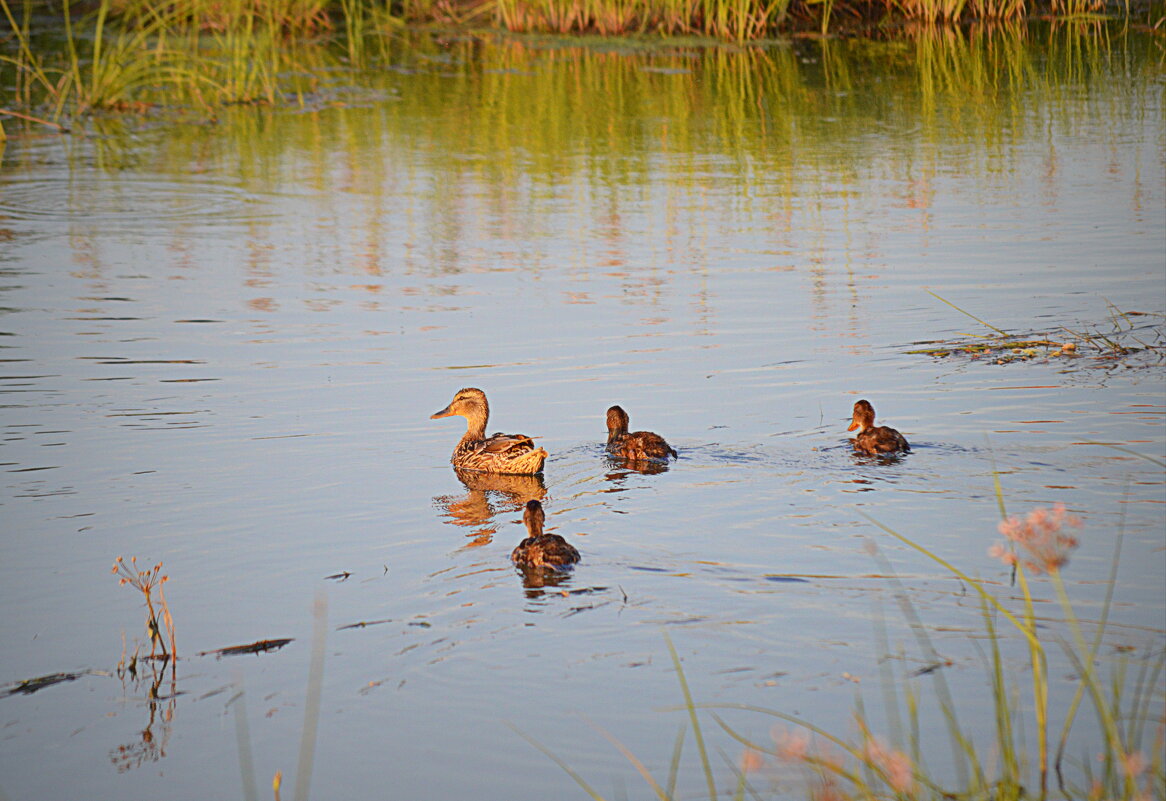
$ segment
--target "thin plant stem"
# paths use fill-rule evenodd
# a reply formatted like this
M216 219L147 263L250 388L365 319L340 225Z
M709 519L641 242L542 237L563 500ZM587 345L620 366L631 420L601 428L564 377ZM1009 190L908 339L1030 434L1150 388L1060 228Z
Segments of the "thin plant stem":
M505 725L554 762L577 783L582 790L595 801L605 801L604 797L596 791L576 772L564 761L553 752L508 721L504 721Z
M258 794L256 788L254 769L254 762L249 730L242 676L237 679L238 690L228 702L226 706L233 707L236 741L244 801L258 801Z
M295 801L307 801L313 765L317 730L321 701L327 632L327 596L321 593L316 596L313 606L313 637L308 679L307 696L305 701L304 720L297 763L294 797Z
M924 290L929 294L967 316L996 332L1002 336L1008 336L1006 332L991 325L979 318L954 304L933 292L929 290Z
M892 536L935 561L971 586L1014 625L1033 644L1040 646L1039 640L1035 636L1014 614L1005 607L981 586L980 582L973 579L950 563L890 528L864 512L857 512L873 524Z
M1125 510L1124 505L1120 511L1118 529L1114 547L1114 552L1107 581L1106 593L1102 608L1101 618L1097 626L1093 641L1089 649L1087 659L1092 663L1095 659L1101 644L1111 608L1124 536ZM1068 708L1054 761L1054 768L1057 775L1059 788L1065 793L1065 788L1061 768L1062 760L1070 731L1085 690L1085 683L1080 683ZM1128 493L1128 479L1122 495Z
M992 681L992 695L997 734L997 745L1003 765L1003 783L1011 788L1019 785L1019 768L1016 762L1016 752L1013 744L1012 719L1008 704L1007 687L1004 677L1003 665L995 623L991 614L991 610L985 599L980 597L981 611L990 644L990 662Z
M1081 440L1085 444L1091 444L1106 447L1141 458L1162 468L1166 468L1166 462L1131 449L1125 448L1111 443L1089 440Z
M0 115L12 116L20 119L45 125L55 128L62 133L69 133L69 128L65 127L58 123L47 120L41 118L7 109L0 108Z
M1076 616L1066 592L1063 580L1058 569L1049 574L1067 620L1077 649L1076 653L1081 655L1079 666L1083 679L1089 690L1100 722L1106 737L1108 752L1123 757L1127 756L1112 713L1103 700L1093 663L1086 659L1089 653ZM1131 797L1135 794L1136 788L1135 778L1125 771L1125 792Z
M1018 581L1024 598L1025 614L1025 624L1032 633L1028 640L1032 675L1034 712L1036 717L1038 740L1040 785L1040 799L1046 798L1048 790L1047 782L1048 776L1048 699L1047 662L1043 647L1036 636L1036 618L1031 594L1025 571L1018 563L1017 570Z
M616 747L621 753L636 769L661 801L669 801L670 797L658 783L639 759L625 746L616 738L607 731L587 720L590 725Z
M710 801L716 801L717 795L715 784L712 772L695 709L678 654L669 636L665 632L665 637L684 698L685 706L688 711L698 750L702 763L708 788Z
M682 725L679 729L673 749L669 770L666 792L667 797L671 798L675 798L675 791L679 773L680 761L682 754L683 744L686 733L686 727Z
M980 770L973 745L964 733L959 723L952 694L945 678L941 672L934 671L932 678L951 737L953 760L961 784L967 784L967 763L975 769L978 785L983 786L986 782ZM935 664L943 661L908 596L906 590L889 560L877 548L872 550L872 554L879 563L884 575L890 575L896 589L895 596L901 611L908 623L920 649Z

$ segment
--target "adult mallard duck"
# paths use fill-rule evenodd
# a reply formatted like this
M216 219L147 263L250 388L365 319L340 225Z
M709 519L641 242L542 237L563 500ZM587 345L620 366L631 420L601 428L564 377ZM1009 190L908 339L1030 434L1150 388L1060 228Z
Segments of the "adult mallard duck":
M485 393L480 388L461 388L447 407L432 415L431 420L460 414L467 420L467 430L453 451L451 462L456 468L489 473L530 475L540 473L547 455L544 449L535 446L531 438L524 435L511 435L496 433L489 437L485 433L489 415L489 408Z
M608 408L606 419L608 431L607 450L614 455L631 461L643 460L667 460L669 456L678 457L677 452L658 434L642 431L628 433L629 416L619 405Z
M524 510L523 518L528 534L511 553L511 560L522 569L540 568L562 569L581 560L578 551L559 535L543 532L545 513L540 502L536 500L529 500Z
M904 436L898 431L890 427L874 426L875 412L872 405L866 400L860 400L854 403L852 421L847 431L859 430L854 442L855 450L868 455L901 451L909 451L910 447Z

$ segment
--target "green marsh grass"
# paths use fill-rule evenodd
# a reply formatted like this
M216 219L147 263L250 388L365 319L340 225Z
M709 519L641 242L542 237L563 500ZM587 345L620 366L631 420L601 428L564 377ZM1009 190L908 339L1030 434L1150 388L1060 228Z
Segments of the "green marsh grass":
M1028 44L1041 35L1025 24L959 26L927 24L895 26L895 44L824 39L813 42L814 58L803 60L796 47L718 51L715 38L743 42L770 35L796 18L827 30L842 0L749 0L487 0L447 7L460 21L526 30L699 34L702 41L632 39L620 46L654 54L650 75L629 59L627 69L612 76L611 65L622 60L618 53L583 56L589 45L560 43L553 48L582 65L594 62L602 81L649 85L681 104L692 105L694 92L704 100L699 81L711 76L719 80L716 101L706 107L736 113L736 119L718 120L741 132L760 122L762 134L790 140L813 133L814 120L845 109L816 108L808 99L806 84L820 77L839 93L828 102L859 106L861 76L853 74L854 55L862 50L909 54L913 79L889 95L883 86L878 93L890 112L902 98L918 95L922 108L961 108L959 126L970 123L995 140L1025 111L1016 99L1033 81L1059 82L1065 69L1089 81L1108 69L1109 29L1095 21L1048 26L1050 58L1037 60ZM255 0L189 0L177 4L151 0L98 0L82 15L77 0L53 7L38 0L0 0L4 36L0 37L0 72L9 71L16 93L3 112L72 127L69 121L94 111L187 108L213 115L229 104L300 104L336 68L362 70L428 50L438 33L405 28L406 19L422 17L424 11L361 0L314 1L282 5ZM535 68L541 78L530 88L544 96L539 104L521 103L523 115L533 109L558 129L567 99L537 66L555 54L538 40L480 30L444 40L437 49L450 58L450 70L465 73L500 49L519 67ZM975 18L1016 18L1019 13L999 4ZM913 19L940 19L969 14L952 8L932 15L911 11ZM756 119L758 110L780 108L793 112ZM672 134L689 123L676 116ZM752 60L757 72L746 71L741 60ZM1025 0L967 0L1007 4ZM680 77L702 67L697 79ZM693 53L709 54L694 62Z
M303 68L298 58L309 46L337 47L351 66L367 66L370 48L382 52L406 23L437 23L493 27L514 32L590 33L605 35L696 35L740 43L806 30L831 34L841 18L844 30L873 30L875 20L881 37L899 20L932 23L1022 19L1043 12L1092 25L1093 37L1104 35L1097 21L1104 0L405 0L395 3L377 0L101 0L83 5L79 0L63 0L59 5L41 0L0 0L8 35L0 39L0 58L16 69L18 103L26 114L44 96L54 105L48 119L57 120L68 105L76 115L91 109L133 107L135 103L160 102L172 91L204 103L276 102L281 75ZM58 43L33 33L34 21L52 18L65 34ZM1128 4L1119 8L1129 20Z
M879 627L879 642L885 655L879 667L890 740L877 734L859 696L855 704L854 733L843 737L799 716L755 705L696 703L691 696L677 652L665 633L691 729L696 738L709 799L761 797L750 776L784 776L791 766L802 773L801 794L812 799L981 799L988 801L1058 798L1143 801L1166 794L1166 714L1163 710L1166 656L1159 641L1140 656L1103 654L1102 645L1114 596L1124 523L1120 523L1100 620L1083 622L1077 614L1061 575L1078 540L1068 531L1079 523L1061 507L1034 510L1022 518L1006 517L997 476L997 498L1003 519L998 528L1008 543L991 547L988 554L1013 567L1020 594L1018 610L990 589L994 583L977 578L895 530L867 516L871 524L941 566L978 595L987 651L981 648L995 727L985 747L985 734L971 732L960 721L956 697L943 674L946 664L890 564L872 545L871 551L896 586L896 597L926 667L895 675L885 633ZM745 749L738 764L729 763L730 776L719 788L709 762L697 710L707 710L724 733ZM675 789L684 734L681 729L663 787L636 756L611 735L601 731L636 769L657 798L667 801L697 797L698 791ZM928 768L937 737L923 731L920 713L926 699L915 685L930 676L940 717L944 722L952 759L941 769ZM1065 709L1051 708L1048 646L1058 646L1076 671L1074 696ZM788 727L762 742L723 720L718 711L734 710L783 722ZM1026 643L1029 676L1017 685L1001 648L1011 630ZM592 799L605 797L550 749L512 726L520 735L561 767ZM1084 750L1079 760L1069 759L1070 736L1087 706L1092 712L1093 729L1071 741ZM1051 588L1062 616L1054 622L1036 612L1040 576L1041 593ZM1035 754L1025 737L1036 732ZM788 788L776 797L791 797Z

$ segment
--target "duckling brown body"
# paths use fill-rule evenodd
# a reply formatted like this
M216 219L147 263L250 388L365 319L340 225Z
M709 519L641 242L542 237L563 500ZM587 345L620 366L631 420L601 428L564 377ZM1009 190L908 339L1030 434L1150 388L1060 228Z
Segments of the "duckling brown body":
M889 427L874 425L875 413L872 405L867 400L859 400L854 405L852 419L847 431L859 430L854 442L855 450L868 455L910 451L910 447L904 436L898 431Z
M489 415L489 408L484 391L472 387L459 390L446 408L432 415L431 420L456 415L463 416L467 421L467 430L453 451L450 462L459 469L490 473L531 475L541 473L547 454L543 448L535 446L533 440L528 436L497 433L487 437L485 433Z
M519 567L525 569L540 568L563 569L578 562L580 558L579 552L560 535L542 532L546 514L538 500L529 500L525 507L523 518L528 534L511 553L511 560Z
M609 407L606 418L608 431L607 450L614 455L631 461L647 460L666 460L670 457L678 458L678 454L660 435L646 431L628 432L629 416L619 405Z

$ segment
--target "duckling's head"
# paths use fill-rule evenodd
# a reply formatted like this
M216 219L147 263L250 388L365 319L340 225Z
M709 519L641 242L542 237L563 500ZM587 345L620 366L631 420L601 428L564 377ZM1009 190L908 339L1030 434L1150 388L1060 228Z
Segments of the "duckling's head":
M866 400L859 400L854 405L853 410L852 421L847 431L853 431L857 428L861 434L865 429L873 427L875 418L875 412L872 405Z
M609 438L614 435L623 435L627 433L629 422L629 416L620 406L614 405L607 410L606 418L606 422L609 433Z
M485 393L480 388L468 387L459 390L449 404L444 409L431 415L431 419L436 419L458 415L465 417L469 420L479 418L486 420L489 414L489 408Z
M545 513L539 501L532 499L527 502L523 515L523 521L528 531L530 537L535 537L540 536L543 532L543 527L545 519Z

